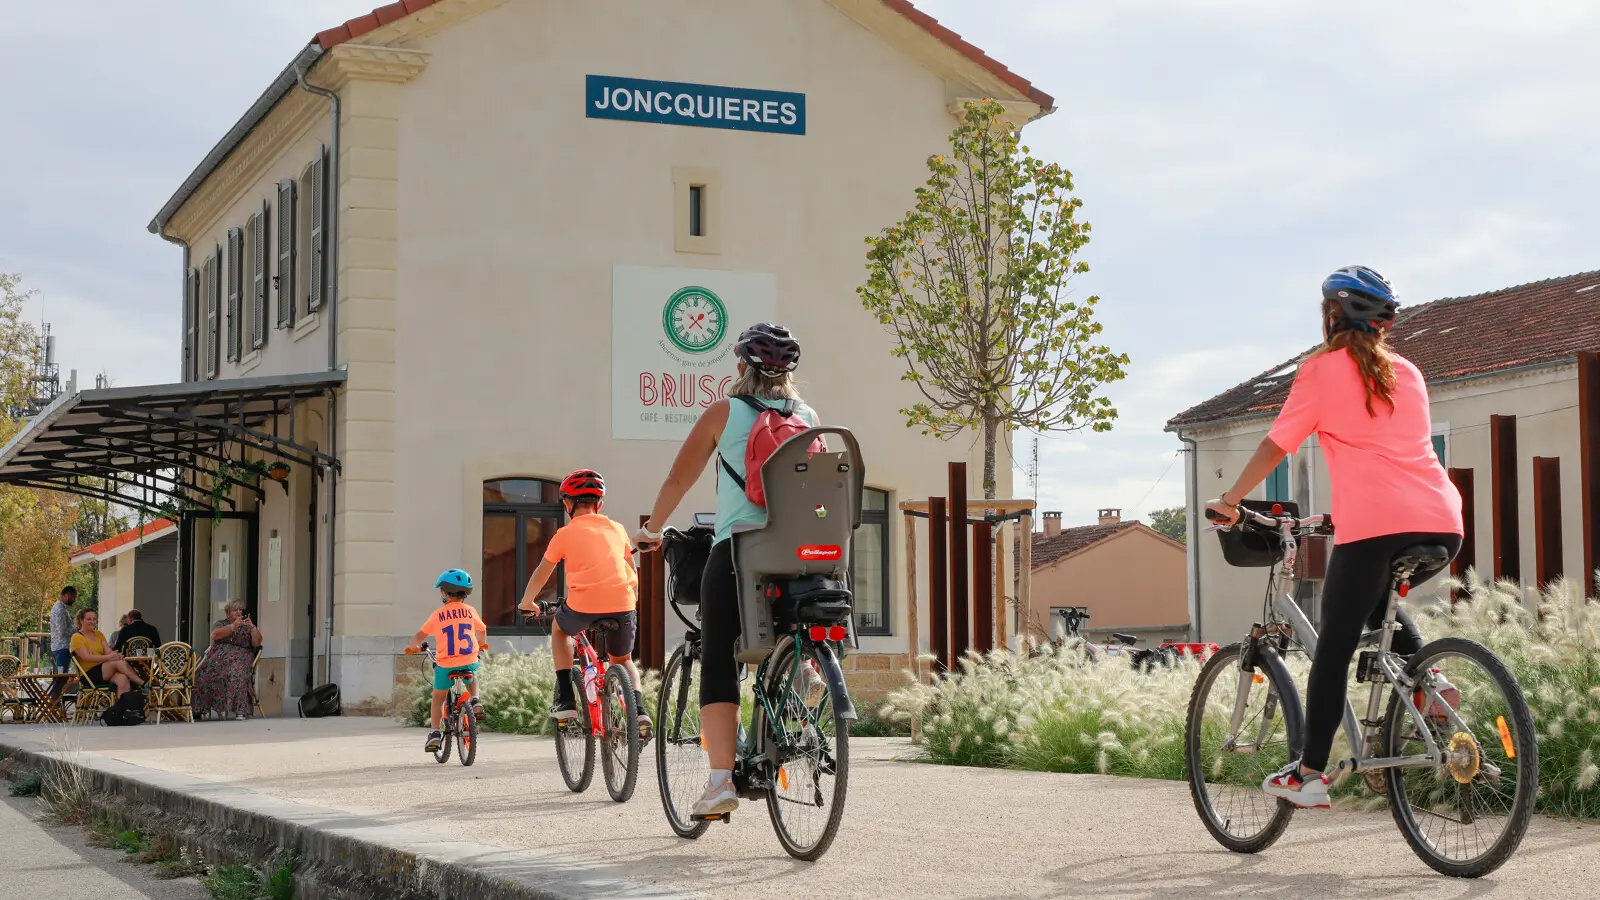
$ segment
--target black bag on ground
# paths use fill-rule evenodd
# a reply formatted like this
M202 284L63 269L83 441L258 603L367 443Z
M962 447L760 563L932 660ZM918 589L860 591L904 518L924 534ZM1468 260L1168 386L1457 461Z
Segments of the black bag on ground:
M335 716L341 716L341 705L339 688L336 684L328 683L314 688L299 699L299 713L301 717L308 718Z
M143 691L135 689L127 692L116 699L111 706L101 713L101 720L105 726L128 726L141 724L145 722L146 697Z

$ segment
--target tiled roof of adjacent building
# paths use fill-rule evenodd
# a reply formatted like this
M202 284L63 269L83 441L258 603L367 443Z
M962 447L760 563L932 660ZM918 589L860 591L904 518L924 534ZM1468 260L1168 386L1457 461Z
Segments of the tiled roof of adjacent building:
M898 13L964 56L986 69L1004 82L1027 96L1045 112L1054 109L1054 99L1025 79L939 23L936 19L919 10L909 0L880 0L883 4ZM326 50L433 5L438 0L401 0L375 9L369 13L318 33L313 40Z
M1085 549L1129 528L1144 527L1137 519L1102 525L1090 525L1064 528L1053 538L1039 531L1032 534L1032 568L1037 569L1050 564L1066 556ZM1020 543L1014 543L1014 549L1020 550Z
M129 544L159 537L176 527L175 523L166 519L155 519L135 528L94 544L75 549L71 554L71 561L75 564L81 564L91 559L103 557Z
M1600 350L1600 271L1591 271L1469 296L1443 299L1408 308L1403 305L1389 338L1395 350L1418 366L1428 383L1457 380L1571 359L1580 351ZM1247 381L1178 414L1166 424L1169 432L1185 427L1266 416L1278 411L1287 397L1298 363L1316 349L1311 348Z

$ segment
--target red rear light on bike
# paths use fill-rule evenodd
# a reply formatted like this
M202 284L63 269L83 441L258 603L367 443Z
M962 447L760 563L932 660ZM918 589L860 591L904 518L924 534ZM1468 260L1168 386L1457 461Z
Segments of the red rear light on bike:
M847 635L847 629L843 626L836 625L828 628L828 640L835 642L840 642L844 641Z
M1284 513L1284 507L1280 504L1274 504L1271 508L1271 514L1274 516L1282 516Z
M1397 587L1397 592L1399 597L1404 598L1408 596L1409 590L1409 584L1403 583Z
M809 636L812 641L820 642L826 639L828 629L821 625L810 626L809 632Z

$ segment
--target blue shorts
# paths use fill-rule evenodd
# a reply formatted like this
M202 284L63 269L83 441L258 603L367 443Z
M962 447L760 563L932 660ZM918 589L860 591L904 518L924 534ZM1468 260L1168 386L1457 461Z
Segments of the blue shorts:
M435 666L433 670L433 681L435 690L446 691L450 689L451 682L450 675L458 672L477 673L480 663L474 663L469 665L450 668L446 668Z

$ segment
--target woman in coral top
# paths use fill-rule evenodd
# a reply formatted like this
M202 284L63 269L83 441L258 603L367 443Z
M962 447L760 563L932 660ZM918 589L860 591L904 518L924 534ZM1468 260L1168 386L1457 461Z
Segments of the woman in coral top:
M1262 788L1301 807L1327 808L1329 780L1324 773L1342 714L1349 666L1364 630L1379 627L1386 612L1392 560L1405 547L1424 543L1444 546L1454 555L1460 548L1463 525L1460 496L1434 452L1427 389L1419 369L1388 346L1386 339L1399 305L1389 283L1368 267L1354 266L1337 270L1322 283L1324 345L1301 363L1291 392L1278 418L1233 487L1207 505L1233 523L1240 514L1236 503L1262 482L1287 454L1294 452L1311 433L1317 433L1330 475L1335 542L1323 586L1323 615L1307 689L1306 740L1302 757L1266 779ZM1392 650L1407 657L1422 647L1421 636L1404 611ZM1418 572L1414 585L1436 572Z

